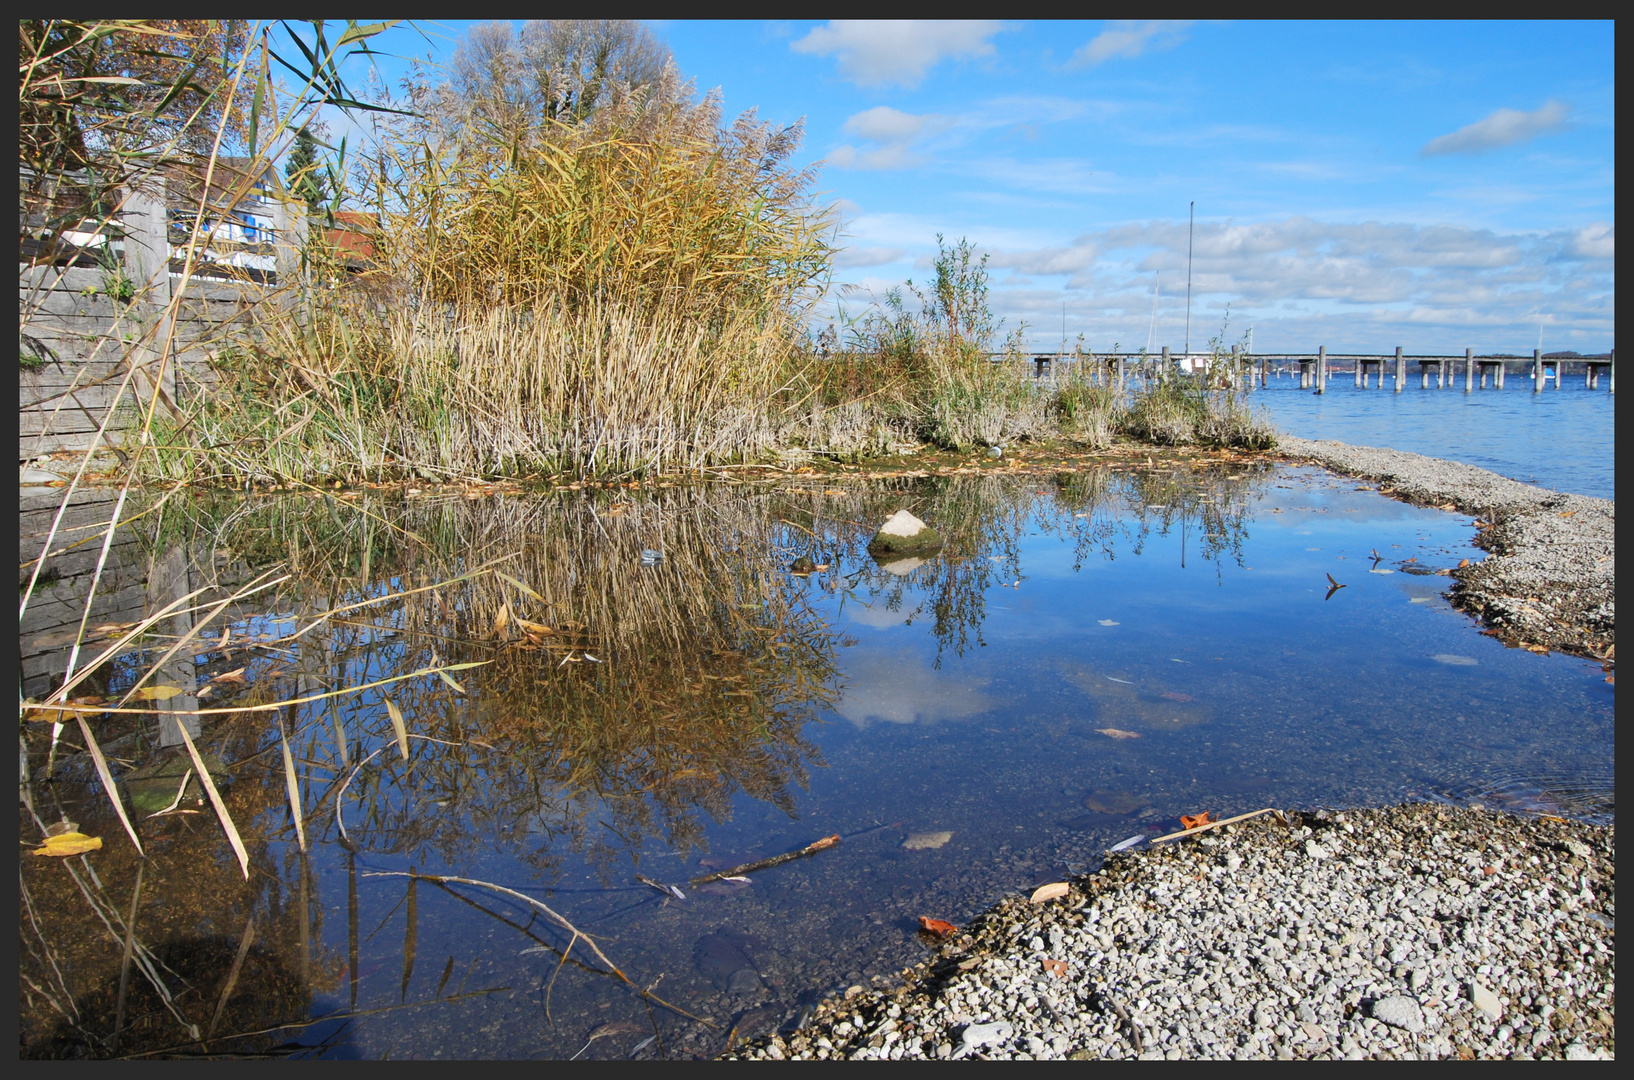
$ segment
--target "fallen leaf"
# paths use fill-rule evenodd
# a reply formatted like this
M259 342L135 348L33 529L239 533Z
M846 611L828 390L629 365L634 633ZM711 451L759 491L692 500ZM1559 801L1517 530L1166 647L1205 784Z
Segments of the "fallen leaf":
M1458 565L1459 569L1465 568L1471 565L1471 560L1465 558L1460 561Z
M910 834L903 842L902 847L907 850L932 850L941 848L949 842L953 834L951 831L935 831Z
M1195 699L1191 696L1183 693L1175 692L1164 692L1161 696L1166 699L1179 702L1189 702Z
M1568 518L1574 515L1577 512L1575 511L1570 511L1559 513L1558 516L1562 518Z
M65 857L102 849L102 838L87 836L78 832L69 831L57 834L48 838L41 847L34 850L31 854L43 856Z
M1067 882L1055 882L1040 886L1031 894L1030 901L1035 904L1039 904L1068 895L1070 888Z
M246 682L244 675L246 670L245 666L240 668L214 676L210 681L212 683L235 683L242 684Z
M170 685L157 685L140 689L134 696L136 700L151 701L165 701L177 696L187 693L183 688Z
M1183 830L1189 830L1207 824L1215 820L1207 810L1195 815L1182 815L1179 819Z
M1050 958L1043 958L1042 965L1045 972L1058 978L1067 978L1067 966L1065 962Z
M1114 728L1107 728L1103 729L1096 729L1097 733L1102 734L1115 739L1137 739L1141 737L1139 733L1132 732Z
M955 925L943 920L922 916L919 919L920 929L924 932L938 938L946 937L953 933L956 929Z
M817 851L826 849L840 843L841 837L837 834L817 840L808 846L808 850Z

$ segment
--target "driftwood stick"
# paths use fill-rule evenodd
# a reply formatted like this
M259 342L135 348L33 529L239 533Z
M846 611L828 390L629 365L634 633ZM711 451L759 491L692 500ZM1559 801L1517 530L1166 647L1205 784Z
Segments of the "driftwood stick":
M1226 819L1215 821L1155 838L1148 843L1153 845L1215 829L1227 825L1269 814L1277 814L1280 820L1283 816L1279 811L1273 808L1266 808L1260 810L1239 815ZM1286 825L1286 818L1282 821Z
M816 841L796 851L766 859L760 860L690 879L689 884L698 885L729 877L739 876L775 866L812 855L818 852L838 845L842 838L836 834Z

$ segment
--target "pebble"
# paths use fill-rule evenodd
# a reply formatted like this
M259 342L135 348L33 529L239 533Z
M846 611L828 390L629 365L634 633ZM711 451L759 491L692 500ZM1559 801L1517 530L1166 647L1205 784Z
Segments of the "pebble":
M1288 826L1266 817L1177 843L1111 856L1099 870L1073 879L1068 896L1036 906L1023 894L995 906L946 940L895 989L858 989L820 1001L803 1027L733 1047L727 1058L936 1059L1300 1059L1615 1058L1614 827L1430 804L1288 815ZM1045 958L1067 965L1064 978L1044 966Z

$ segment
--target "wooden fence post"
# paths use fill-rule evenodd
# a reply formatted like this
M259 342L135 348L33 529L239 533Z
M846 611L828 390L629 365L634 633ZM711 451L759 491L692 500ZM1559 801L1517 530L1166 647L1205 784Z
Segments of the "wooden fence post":
M169 336L171 289L166 180L162 176L150 178L125 192L121 215L125 231L124 268L134 287L133 312L147 329L125 360L141 372L135 382L138 393L147 398L157 383L162 402L175 417L181 417L175 402L176 379L174 367L163 349Z
M274 222L275 268L278 286L282 287L299 281L308 234L308 218L306 205L298 200L279 199L273 204L272 217Z

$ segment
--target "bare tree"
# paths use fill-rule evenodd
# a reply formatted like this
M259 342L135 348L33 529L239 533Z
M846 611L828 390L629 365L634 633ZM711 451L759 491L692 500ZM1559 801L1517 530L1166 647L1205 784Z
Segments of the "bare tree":
M511 23L487 23L472 29L453 57L448 79L435 96L434 113L455 134L517 148L546 134L554 124L578 125L612 102L652 94L678 84L669 49L641 24L626 20L532 20L518 31Z

